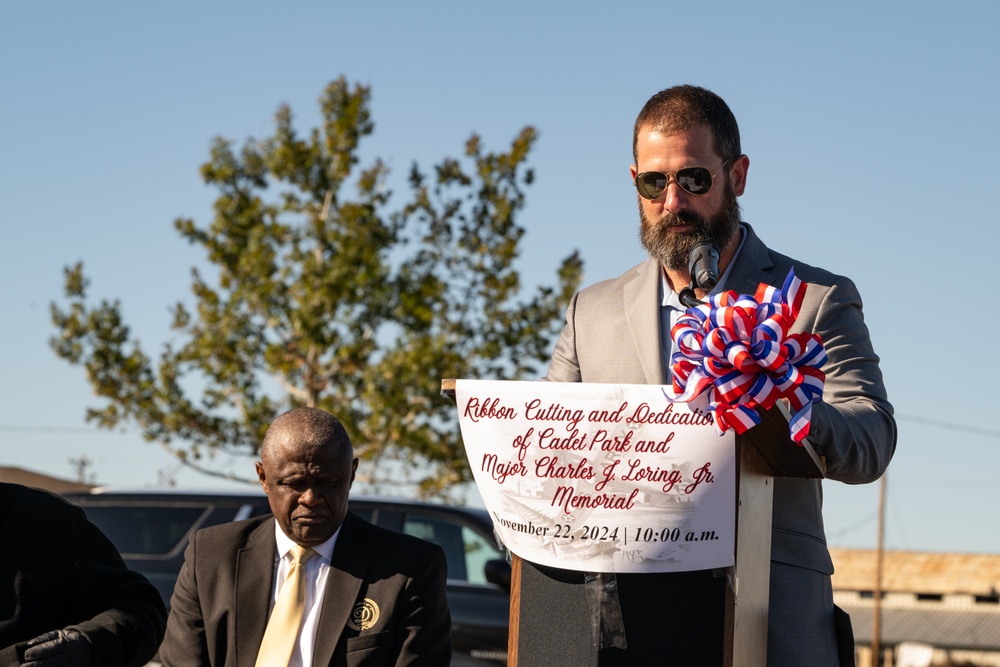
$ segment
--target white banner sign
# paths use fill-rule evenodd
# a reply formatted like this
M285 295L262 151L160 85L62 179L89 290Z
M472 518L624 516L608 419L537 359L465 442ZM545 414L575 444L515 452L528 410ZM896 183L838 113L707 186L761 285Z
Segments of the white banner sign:
M670 402L661 386L458 380L455 388L463 441L477 485L501 539L512 552L529 561L546 566L594 572L665 572L709 569L733 565L735 533L735 443L733 434L717 435L710 413L694 405Z

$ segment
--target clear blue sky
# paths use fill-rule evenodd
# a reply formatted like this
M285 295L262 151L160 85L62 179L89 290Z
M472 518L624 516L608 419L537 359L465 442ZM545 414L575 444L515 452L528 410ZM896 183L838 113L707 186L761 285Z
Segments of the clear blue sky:
M1000 444L991 385L999 369L992 343L1000 324L994 298L997 244L996 184L1000 181L1000 39L1000 2L783 3L410 2L33 2L14 0L0 4L0 269L3 327L0 355L0 463L70 477L69 458L86 455L103 484L150 485L173 462L135 434L95 431L82 418L93 399L82 370L58 360L49 348L49 302L62 296L62 267L83 259L95 298L121 299L127 320L150 352L156 353L168 334L168 305L188 295L189 271L204 259L173 232L175 217L208 221L214 194L197 175L214 135L241 141L269 134L277 105L291 103L302 131L317 119L316 99L327 82L339 76L371 86L375 134L362 146L367 157L381 156L398 173L460 152L465 138L476 131L489 149L503 149L524 124L541 131L530 161L537 174L521 221L527 228L521 267L528 282L551 282L559 259L577 248L586 262L586 283L615 276L641 260L634 190L629 181L631 123L646 98L678 82L704 85L725 97L741 123L744 150L752 159L743 215L769 244L794 257L853 277L863 294L866 315L899 419L899 447L888 476L887 545L892 548L984 552L1000 549L1000 485L996 481ZM877 485L853 487L827 481L827 530L832 546L874 546ZM181 484L206 486L214 481L180 472Z

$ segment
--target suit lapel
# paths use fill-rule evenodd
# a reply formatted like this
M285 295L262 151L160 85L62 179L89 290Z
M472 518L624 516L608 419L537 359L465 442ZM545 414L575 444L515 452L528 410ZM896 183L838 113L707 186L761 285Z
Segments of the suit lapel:
M666 381L662 365L660 331L660 284L661 280L659 264L651 258L637 268L623 287L623 300L627 322L646 383L663 385ZM753 295L761 282L780 286L785 277L773 275L773 263L767 249L749 224L743 223L747 233L747 237L725 285L725 289Z
M769 256L767 248L755 233L750 225L743 223L747 233L747 237L725 285L725 289L735 291L739 294L745 294L754 295L760 283L780 286L785 276L774 276L773 271L773 262Z
M659 295L660 275L659 266L656 260L650 259L637 268L631 278L623 287L623 301L626 319L643 372L645 384L664 384L665 378L661 360L661 347L659 322L660 310Z
M348 620L354 604L361 590L367 568L367 561L365 557L364 535L361 529L360 520L348 513L343 524L335 546L322 603L313 661L313 666L323 666L331 664L335 651Z
M234 620L235 632L234 652L236 657L235 664L239 667L253 667L266 627L274 576L274 562L276 551L275 529L274 518L262 523L250 536L245 547L237 553L235 616Z

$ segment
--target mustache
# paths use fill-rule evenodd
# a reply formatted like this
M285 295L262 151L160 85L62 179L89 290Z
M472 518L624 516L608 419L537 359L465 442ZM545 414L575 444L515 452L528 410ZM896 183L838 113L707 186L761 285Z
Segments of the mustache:
M675 214L675 213L666 212L657 222L657 226L662 227L670 227L692 225L696 227L703 234L707 227L706 222L702 216L692 211L685 210Z

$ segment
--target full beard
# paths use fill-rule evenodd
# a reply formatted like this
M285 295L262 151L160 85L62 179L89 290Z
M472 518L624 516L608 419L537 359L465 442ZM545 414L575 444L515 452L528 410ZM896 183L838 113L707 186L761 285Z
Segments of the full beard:
M739 228L740 216L740 207L731 184L726 180L722 205L719 211L707 220L698 214L687 210L675 214L667 212L654 223L646 216L641 199L639 202L641 243L651 257L657 260L666 268L672 270L687 270L691 250L700 242L709 241L723 252L735 238ZM695 230L684 234L669 231L670 226L693 225Z

